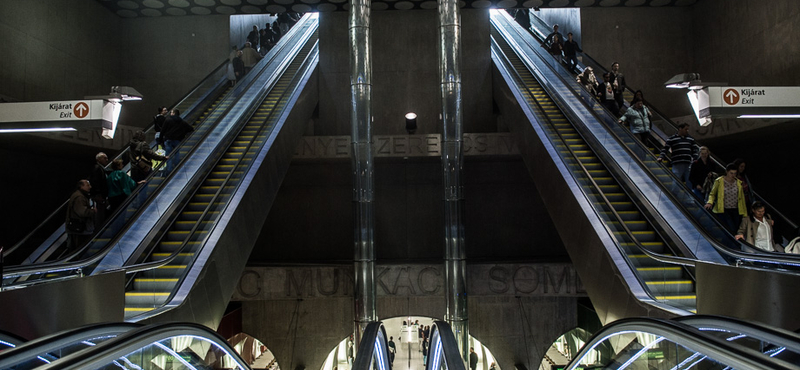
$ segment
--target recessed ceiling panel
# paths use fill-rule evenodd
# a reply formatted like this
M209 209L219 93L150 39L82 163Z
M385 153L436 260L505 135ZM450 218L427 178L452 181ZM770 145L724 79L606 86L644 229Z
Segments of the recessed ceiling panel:
M347 0L96 0L118 16L126 18L163 16L202 15L220 14L224 15L270 13L290 11L299 12L322 12L345 11L349 8ZM699 0L459 0L459 7L467 9L503 8L508 9L517 8L604 7L642 7L691 6ZM372 10L388 10L437 9L436 0L371 0Z

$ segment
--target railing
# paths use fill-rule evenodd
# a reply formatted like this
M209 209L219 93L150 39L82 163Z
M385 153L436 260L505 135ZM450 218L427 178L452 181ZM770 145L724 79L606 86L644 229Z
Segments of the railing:
M431 339L427 362L425 370L466 370L465 363L461 355L461 350L458 346L458 343L450 325L445 322L436 320L431 327Z
M351 370L391 370L391 366L389 360L388 345L388 341L385 329L381 322L371 322L366 327L362 335Z

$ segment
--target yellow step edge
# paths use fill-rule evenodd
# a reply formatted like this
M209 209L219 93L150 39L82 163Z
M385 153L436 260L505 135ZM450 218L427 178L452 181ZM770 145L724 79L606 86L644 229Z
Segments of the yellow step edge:
M656 296L655 299L660 300L681 300L692 299L696 299L696 295L686 295L682 296Z
M664 281L646 282L646 284L651 285L671 285L688 284L692 284L693 282L689 280L684 280L686 281Z
M146 312L151 311L155 309L155 307L150 308L138 307L126 307L125 306L124 311L137 312Z

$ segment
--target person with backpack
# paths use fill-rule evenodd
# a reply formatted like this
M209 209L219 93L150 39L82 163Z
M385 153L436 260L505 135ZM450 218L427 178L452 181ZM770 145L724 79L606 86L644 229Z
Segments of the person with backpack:
M128 144L129 150L129 158L131 177L135 182L139 182L147 178L148 175L152 172L153 164L153 160L163 161L169 158L169 156L161 156L155 153L146 141L146 136L142 130L135 132L133 137Z

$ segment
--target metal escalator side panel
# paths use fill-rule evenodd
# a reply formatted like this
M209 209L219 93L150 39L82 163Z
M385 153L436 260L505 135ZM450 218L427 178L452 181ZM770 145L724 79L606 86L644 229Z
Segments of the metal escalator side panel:
M152 325L131 331L115 338L67 356L40 367L40 369L89 369L150 368L151 365L161 365L160 368L168 368L166 365L174 361L176 366L182 368L229 368L245 370L250 368L233 348L221 336L205 327L195 324L179 324Z
M598 289L616 287L613 296L601 297L606 301L613 301L611 311L646 313L654 308L675 314L685 314L686 310L679 310L656 301L648 295L648 290L636 271L629 263L599 215L592 205L592 200L585 195L581 185L573 175L573 169L570 164L564 161L559 153L561 149L551 142L545 128L549 124L541 121L548 119L535 111L526 102L530 99L518 88L511 88L517 85L500 59L496 43L493 43L492 60L511 90L502 92L513 95L513 100L520 103L514 105L522 110L523 117L512 117L509 121L525 121L538 124L522 124L526 143L536 143L536 147L521 146L523 150L529 151L524 157L541 158L535 162L540 170L528 168L534 177L550 177L564 183L555 187L552 179L547 188L559 193L544 197L547 205L548 199L553 200L554 204L548 204L548 209L560 208L579 209L582 214L597 216L585 218L585 224L562 212L550 212L556 224L560 218L567 217L562 221L578 229L566 235L562 233L565 244L585 245L580 252L570 251L571 253L590 254L590 245L595 245L605 251L603 259L587 257L585 269L600 269L608 272L615 277L613 282L607 282L608 275L603 278L582 279L590 293L598 291L591 286L599 284ZM614 321L619 313L607 312L601 314L601 321ZM573 261L579 272L581 262L575 256ZM633 297L639 303L627 302L629 297ZM633 308L642 304L641 311ZM624 285L618 284L617 279L624 281ZM498 99L500 105L505 103L503 99ZM552 162L540 159L550 157ZM593 300L599 297L595 294Z
M285 172L297 141L302 133L302 126L295 124L288 128L283 127L289 116L295 111L310 112L314 109L293 109L316 69L319 54L314 40L308 42L289 70L293 70L295 64L305 64L297 76L288 72L282 78L296 79L294 86L282 82L264 99L263 103L247 124L263 122L262 133L247 134L255 143L250 150L238 156L241 160L239 165L226 165L227 154L223 156L217 166L233 167L222 170L216 168L211 172L227 172L231 182L216 186L206 186L210 189L217 188L218 197L197 203L200 208L188 210L193 213L205 208L210 216L194 221L206 223L201 229L205 234L197 237L197 243L184 251L190 254L192 259L184 269L175 269L171 277L178 279L169 290L165 284L158 292L164 300L158 300L147 292L141 292L143 300L138 300L131 294L131 308L126 316L133 321L146 320L183 304L201 276L207 277L201 272L210 267L214 268L217 274L224 275L215 284L234 282L238 279L231 274L243 267L252 244L238 239L234 245L227 243L224 257L211 258L212 254L220 254L215 248L242 202L250 206L251 201L243 201L245 194L259 172L262 163L268 161L267 169L275 172L269 176L269 186L257 186L266 196L260 196L264 202L262 211L248 212L248 224L260 216L264 217ZM220 258L234 258L240 256L234 269L226 263L224 269L216 268ZM243 145L238 139L233 141L228 153L239 152L237 145ZM282 95L287 88L291 88L287 96L272 98L273 92ZM275 107L274 112L264 115L268 109L262 107ZM234 223L237 230L242 228L242 224ZM186 242L188 234L179 237ZM217 307L204 309L213 312ZM147 298L152 300L148 307ZM238 172L234 177L232 170ZM224 290L233 289L232 285ZM227 188L224 194L219 192ZM188 219L186 215L179 219ZM174 224L170 230L176 230Z

